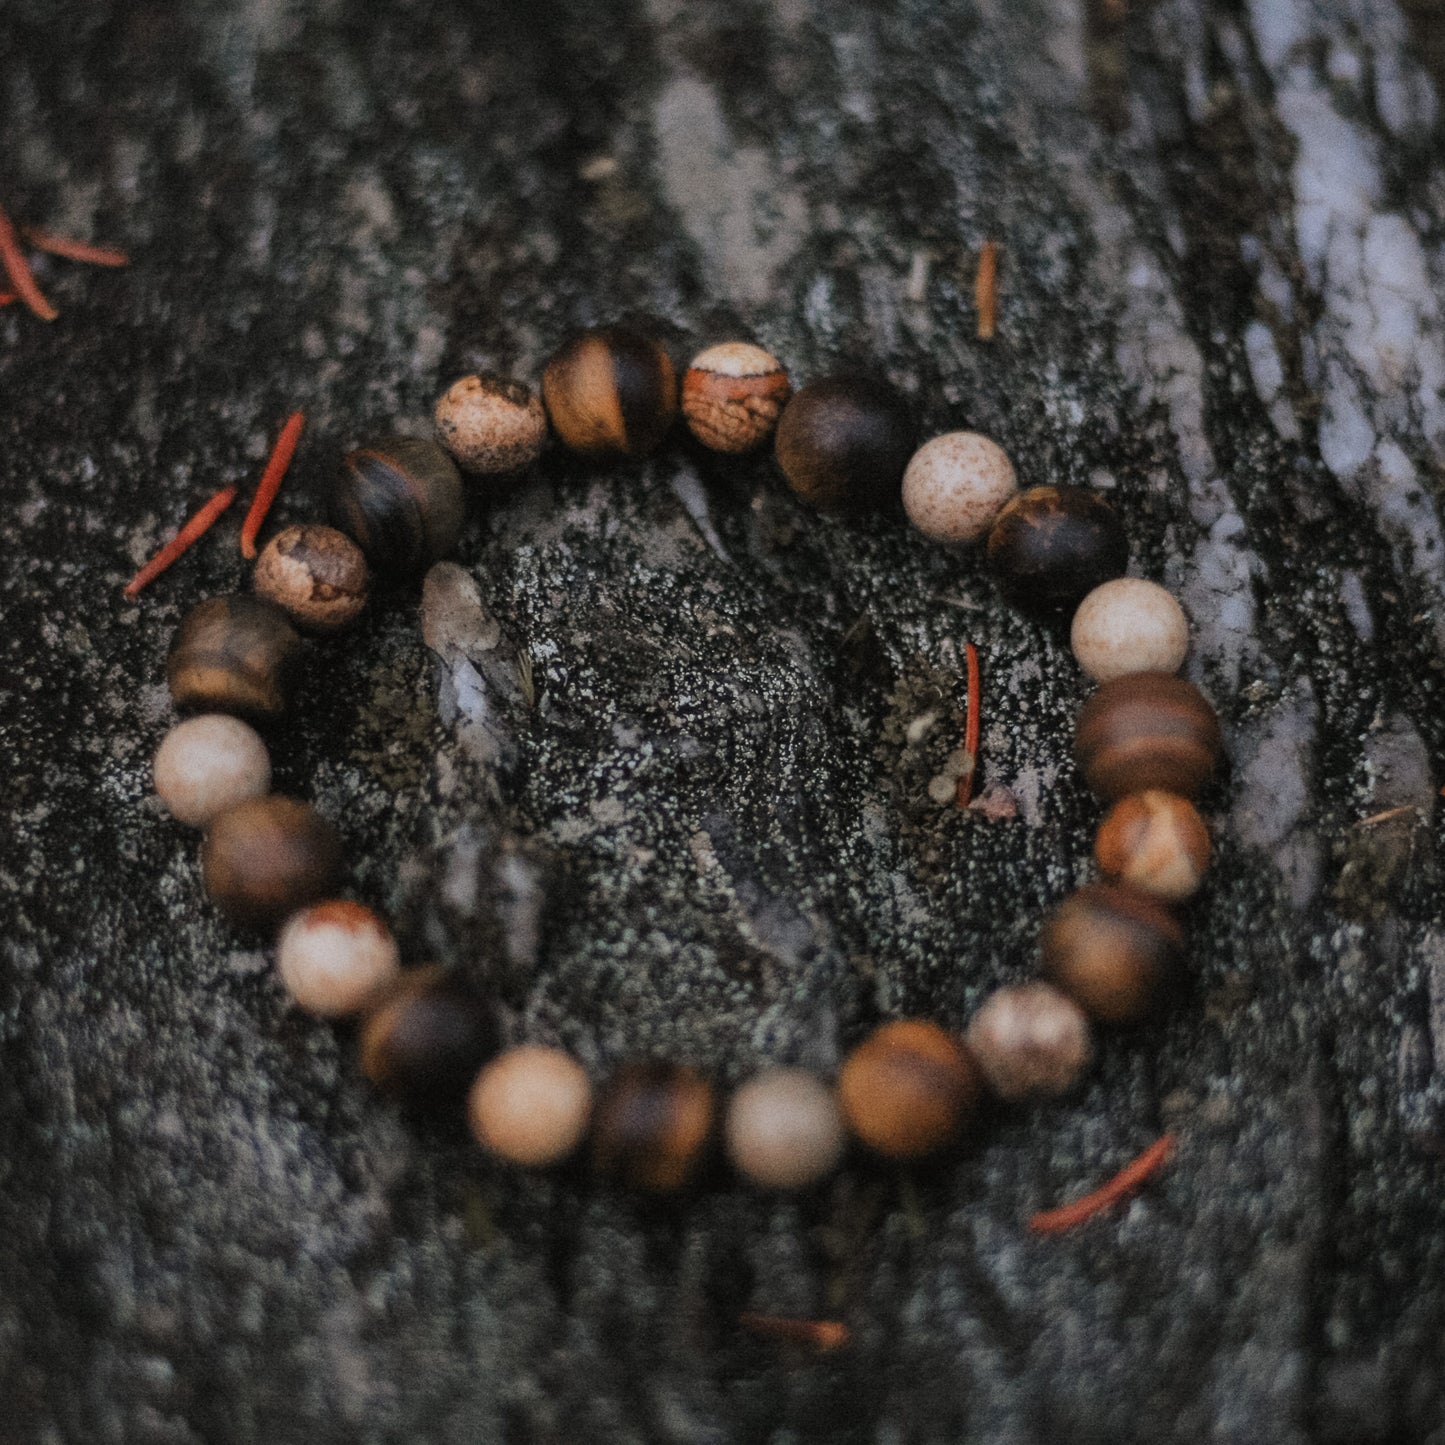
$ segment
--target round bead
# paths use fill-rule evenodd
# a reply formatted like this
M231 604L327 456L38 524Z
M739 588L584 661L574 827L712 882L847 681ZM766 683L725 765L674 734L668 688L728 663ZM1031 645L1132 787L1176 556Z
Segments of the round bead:
M791 383L781 363L764 349L748 343L734 342L710 347L694 358L684 375L682 386L682 409L690 430L704 446L721 453L740 454L753 450L770 437L791 394Z
M714 1118L714 1095L709 1083L688 1066L657 1063L633 1063L619 1069L598 1101L594 1127L593 1161L599 1172L616 1178L631 1187L651 1193L668 1194L682 1190L694 1177L703 1159Z
M726 1114L725 1136L728 1153L736 1169L752 1183L768 1189L795 1190L810 1186L832 1172L842 1153L846 1134L834 1092L813 1074L801 1069L775 1068L764 1071L744 1084L733 1095Z
M974 542L988 533L1000 511L1019 492L1016 475L1009 457L994 441L978 433L957 430L928 440L914 455L903 474L902 491L903 506L915 528L934 541L954 545Z
M1208 828L1194 806L1185 798L1156 789L1126 796L1113 806L1104 819L1095 838L1095 855L1103 871L1149 893L1173 902L1191 897L1201 885L1212 853Z
M528 1045L509 1049L488 1063L478 1076L469 1095L469 1120L477 1142L498 1158L522 1167L539 1168L557 1164L573 1153L585 1135L592 1109L592 1090L583 1067L566 1052L545 1046Z
M1117 511L1100 497L1079 487L1041 486L1024 491L1007 504L999 514L988 536L987 559L1004 592L1015 605L1040 613L1072 609L1092 588L1123 573L1128 561L1127 540Z
M239 594L204 600L192 609L178 625L167 658L167 682L177 709L232 713L258 721L272 720L285 712L299 666L302 641L282 610L264 599Z
M976 1109L981 1090L978 1069L960 1042L940 1027L921 1020L901 1020L883 1024L854 1048L844 1063L837 1086L842 1112L853 1133L874 1151L894 1159L913 1159L929 1155L952 1142Z
M241 802L266 795L270 788L271 764L264 742L248 724L227 714L202 714L183 721L170 730L155 753L153 772L155 791L172 815L181 823L203 827L220 813Z
M776 433L776 460L793 491L817 508L830 510L883 506L896 502L903 474L913 447L914 429L907 403L891 386L868 377L840 375L814 381L795 394L783 412Z
M399 949L389 929L378 915L362 904L344 900L327 900L302 909L286 921L277 945L277 970L283 985L300 1008L319 1017L341 1018L362 1012L400 973Z
M259 926L275 923L300 908L335 891L341 875L341 844L336 830L307 804L275 794L240 803L215 817L203 845L202 862L206 891L227 916L242 925Z
M1188 622L1178 601L1162 586L1144 579L1121 577L1104 583L1090 591L1076 610L1071 629L1071 648L1081 668L1093 679L1101 682L1133 672L1177 672L1184 662L1189 642Z
M564 345L549 361L543 374L543 397L553 428L563 443L573 450L592 458L643 457L658 448L675 419L678 404L676 374L666 350L652 338L620 326L583 332Z
M467 375L451 385L435 406L435 422L442 444L464 471L475 474L505 474L531 465L542 452L547 436L546 414L540 399L526 384L488 373Z
M1059 906L1044 925L1041 941L1043 964L1048 977L1094 1019L1113 1025L1138 1021L1153 1012L1181 961L1184 944L1183 928L1163 904L1151 896L1120 884L1095 884L1079 889Z
M413 437L390 437L346 454L329 502L332 522L355 541L377 573L400 578L413 577L455 550L464 520L463 484L456 466L444 450L433 442Z
M1081 1008L1061 991L1043 982L1000 988L987 999L971 1021L964 1039L991 1089L1004 1100L1060 1096L1075 1087L1094 1057L1089 1021Z
M1217 714L1198 688L1184 680L1164 673L1130 673L1103 683L1083 705L1076 725L1075 754L1089 786L1102 801L1111 803L1133 792L1158 789L1192 799L1204 785L1215 767L1223 743Z
M359 1039L361 1068L368 1079L386 1092L416 1102L433 1102L462 1096L496 1046L496 1024L486 1005L466 984L439 965L406 970L374 1004L362 1026Z
M369 571L364 554L350 538L335 528L318 523L287 526L267 543L256 560L252 585L257 594L281 607L299 627L319 633L338 633L353 624L367 604Z

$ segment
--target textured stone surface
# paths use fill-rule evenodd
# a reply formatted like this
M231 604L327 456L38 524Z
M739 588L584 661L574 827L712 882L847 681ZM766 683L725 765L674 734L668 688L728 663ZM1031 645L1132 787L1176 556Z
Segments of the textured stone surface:
M378 1440L1388 1441L1442 1438L1445 936L1436 865L1445 573L1438 495L1445 456L1445 184L1437 90L1442 22L1426 0L1162 0L1135 13L1098 1L613 5L6 2L0 12L0 199L15 216L128 246L129 272L43 267L60 321L0 310L0 739L7 823L0 835L0 1441ZM168 722L161 667L170 628L194 599L241 584L235 519L132 606L119 587L163 535L217 485L250 478L293 405L311 418L278 520L303 519L343 447L394 425L422 430L440 387L470 368L530 374L575 325L655 315L678 356L741 331L803 378L868 357L912 397L928 429L975 427L1006 443L1022 478L1105 487L1126 515L1136 568L1176 590L1196 624L1191 673L1222 707L1233 767L1205 803L1220 832L1217 874L1196 911L1193 986L1164 1024L1110 1043L1078 1098L993 1120L961 1158L912 1179L852 1166L818 1200L774 1205L732 1186L658 1213L573 1176L529 1182L486 1165L457 1120L407 1120L362 1086L346 1034L288 1011L258 940L237 937L200 902L195 844L147 799L149 755ZM876 1017L920 1011L957 1026L995 983L1029 976L1041 912L1086 874L1095 812L1067 753L1083 688L1063 637L1002 607L974 558L945 555L905 529L806 516L760 460L724 465L679 442L652 463L604 472L560 458L470 523L458 563L430 580L424 647L416 596L392 596L351 639L313 649L300 716L273 736L279 787L308 795L345 829L358 893L396 918L409 956L458 962L500 989L520 1036L568 1045L595 1071L636 1052L688 1057L731 1082L766 1058L825 1068ZM1176 1163L1145 1199L1074 1236L1031 1238L1023 1221L1108 1175L1166 1126L1181 1132ZM985 663L983 779L1018 815L960 814L929 796L961 738L965 639ZM839 1315L854 1331L848 1351L815 1358L739 1336L740 1310ZM973 337L972 265L985 237L1002 246L999 340Z

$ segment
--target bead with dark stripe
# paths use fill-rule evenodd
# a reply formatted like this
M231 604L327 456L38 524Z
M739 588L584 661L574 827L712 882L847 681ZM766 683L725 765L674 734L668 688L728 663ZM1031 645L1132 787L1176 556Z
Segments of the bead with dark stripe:
M204 600L190 611L177 628L167 658L167 681L177 709L228 713L263 722L280 717L286 709L301 657L301 640L282 609L266 599L239 594Z
M454 550L464 522L464 493L459 471L447 453L435 443L420 438L390 437L348 453L330 497L331 522L356 541L377 573L397 577L415 576Z
M1099 584L1124 574L1128 561L1128 545L1122 522L1115 508L1092 492L1073 486L1038 486L1019 494L1002 509L991 528L987 545L987 560L1008 599L1023 609L1044 613L1070 610Z
M712 1130L715 1108L712 1086L688 1066L663 1063L631 1063L621 1067L604 1090L595 1110L592 1158L597 1170L634 1188L659 1195L680 1191L693 1179L703 1159Z
M668 353L652 338L627 328L611 327L580 333L555 353L545 368L542 385L543 399L554 431L568 448L592 458L643 457L659 447L675 419L678 405L677 379Z
M777 426L775 443L776 461L792 489L804 500L825 511L896 506L900 500L902 477L914 449L915 429L906 401L893 387L867 376L837 375L813 381L795 394L784 410Z

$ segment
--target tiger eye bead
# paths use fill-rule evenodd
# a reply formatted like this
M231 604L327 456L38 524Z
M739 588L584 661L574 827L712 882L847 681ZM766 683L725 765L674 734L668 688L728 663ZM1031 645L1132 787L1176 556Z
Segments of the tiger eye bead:
M1076 728L1075 753L1088 785L1103 802L1111 803L1131 793L1157 789L1193 799L1208 780L1221 753L1222 739L1218 715L1196 686L1173 675L1147 672L1122 675L1102 684L1081 708Z
M1021 493L1001 509L989 534L986 558L1004 593L1016 605L1041 614L1071 609L1094 587L1125 572L1128 559L1127 539L1117 510L1094 493L1072 486L1037 486Z
M239 803L213 819L203 845L202 862L205 889L219 908L236 923L256 927L276 923L298 909L335 891L341 877L341 843L335 828L305 803L275 794Z
M979 1070L961 1042L940 1027L922 1020L897 1020L880 1026L854 1048L845 1061L836 1086L844 1117L855 1135L874 1151L893 1159L917 1159L936 1152L956 1139L975 1111L982 1091Z
M906 401L891 386L868 377L840 375L813 381L795 394L784 410L776 431L776 460L793 491L804 500L823 510L881 507L898 502L902 478L913 448L914 427Z
M1183 928L1162 902L1138 890L1118 884L1095 884L1079 889L1058 907L1045 924L1040 941L1044 969L1050 980L1094 1019L1111 1025L1140 1021L1154 1011L1181 963L1184 944Z
M620 1067L598 1101L594 1122L593 1161L598 1171L636 1189L655 1194L675 1194L691 1182L703 1160L714 1120L714 1094L711 1085L688 1066L659 1063L634 1063Z
M999 1097L1010 1101L1064 1095L1077 1084L1093 1059L1093 1045L1088 1018L1075 1002L1050 984L1037 982L1000 988L987 999L974 1016L965 1032L965 1041L990 1087Z
M644 457L658 448L674 421L678 405L678 389L673 365L665 349L652 338L621 326L583 332L565 344L545 366L542 385L543 399L553 428L566 446L585 456L599 459Z
M378 574L401 578L415 577L456 548L464 521L463 483L454 461L434 442L412 437L390 437L346 454L330 498L330 513L333 524L354 540Z
M167 680L174 705L180 710L230 713L261 722L275 719L285 712L300 663L301 639L282 610L269 601L241 594L203 600L178 625L167 657Z
M703 445L721 453L742 454L757 448L773 434L780 413L791 395L791 384L781 363L768 352L753 344L734 342L710 347L695 357L684 375L682 386L682 409L689 428Z
M496 1046L496 1027L492 1013L470 987L441 966L433 965L405 971L390 989L375 1002L360 1030L360 1064L367 1079L387 1093L418 1103L445 1100L462 1096Z
M322 634L341 632L354 623L366 605L369 586L369 570L363 553L349 537L335 528L321 524L311 523L287 526L265 545L255 563L252 588L262 597L281 607L298 627Z
M529 466L542 452L547 436L547 419L541 402L528 385L488 373L464 376L447 389L436 405L434 419L441 442L464 472L481 475L504 474Z
M1116 803L1103 820L1095 838L1095 856L1103 872L1168 901L1180 901L1192 896L1201 885L1210 860L1211 844L1208 828L1193 805L1182 797L1156 789L1127 796Z

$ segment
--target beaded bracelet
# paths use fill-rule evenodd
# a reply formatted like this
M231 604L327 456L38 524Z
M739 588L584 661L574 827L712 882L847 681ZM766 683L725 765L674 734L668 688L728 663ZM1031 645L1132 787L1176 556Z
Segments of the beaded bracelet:
M920 1018L885 1022L850 1050L832 1086L806 1070L773 1066L742 1084L725 1104L722 1135L735 1168L757 1186L794 1191L816 1183L839 1164L849 1134L889 1160L920 1160L958 1139L987 1090L1007 1101L1061 1095L1077 1084L1093 1057L1092 1026L1135 1023L1157 1007L1182 959L1184 931L1173 909L1198 889L1210 856L1209 834L1193 803L1221 752L1219 719L1197 687L1175 676L1187 653L1188 625L1176 600L1158 584L1124 576L1128 546L1115 508L1079 487L1020 488L1005 451L975 432L948 432L915 450L907 406L891 386L863 376L831 375L794 392L782 364L758 346L733 342L702 351L678 382L665 349L634 330L607 328L576 336L546 364L540 398L524 383L474 375L454 383L436 405L437 442L394 436L346 455L330 501L331 524L288 525L260 550L250 594L203 600L181 622L168 655L167 680L177 709L198 714L173 727L155 754L155 789L177 821L205 828L202 868L208 895L239 926L279 929L275 959L281 981L301 1009L324 1018L360 1020L361 1069L377 1086L411 1097L467 1096L473 1134L494 1157L528 1168L560 1163L590 1138L596 1168L646 1192L673 1193L694 1180L714 1135L718 1103L711 1083L682 1063L626 1063L596 1095L580 1063L560 1049L525 1044L499 1050L494 1011L456 975L437 965L404 970L388 926L364 905L336 898L342 855L337 831L306 804L270 793L270 756L254 727L282 714L303 648L297 628L321 634L345 630L366 606L371 574L414 580L456 547L464 519L463 471L483 477L519 472L538 462L551 431L568 449L594 459L647 456L664 442L679 409L700 444L726 454L750 453L774 438L777 464L794 492L818 509L855 511L897 504L927 538L957 548L987 540L987 560L1008 599L1038 616L1072 616L1071 646L1083 670L1100 685L1080 711L1074 747L1087 784L1109 808L1096 837L1095 857L1107 880L1079 888L1046 920L1040 944L1045 981L998 988L959 1036ZM970 787L978 740L971 736L964 765ZM971 709L977 704L977 667L970 667Z

